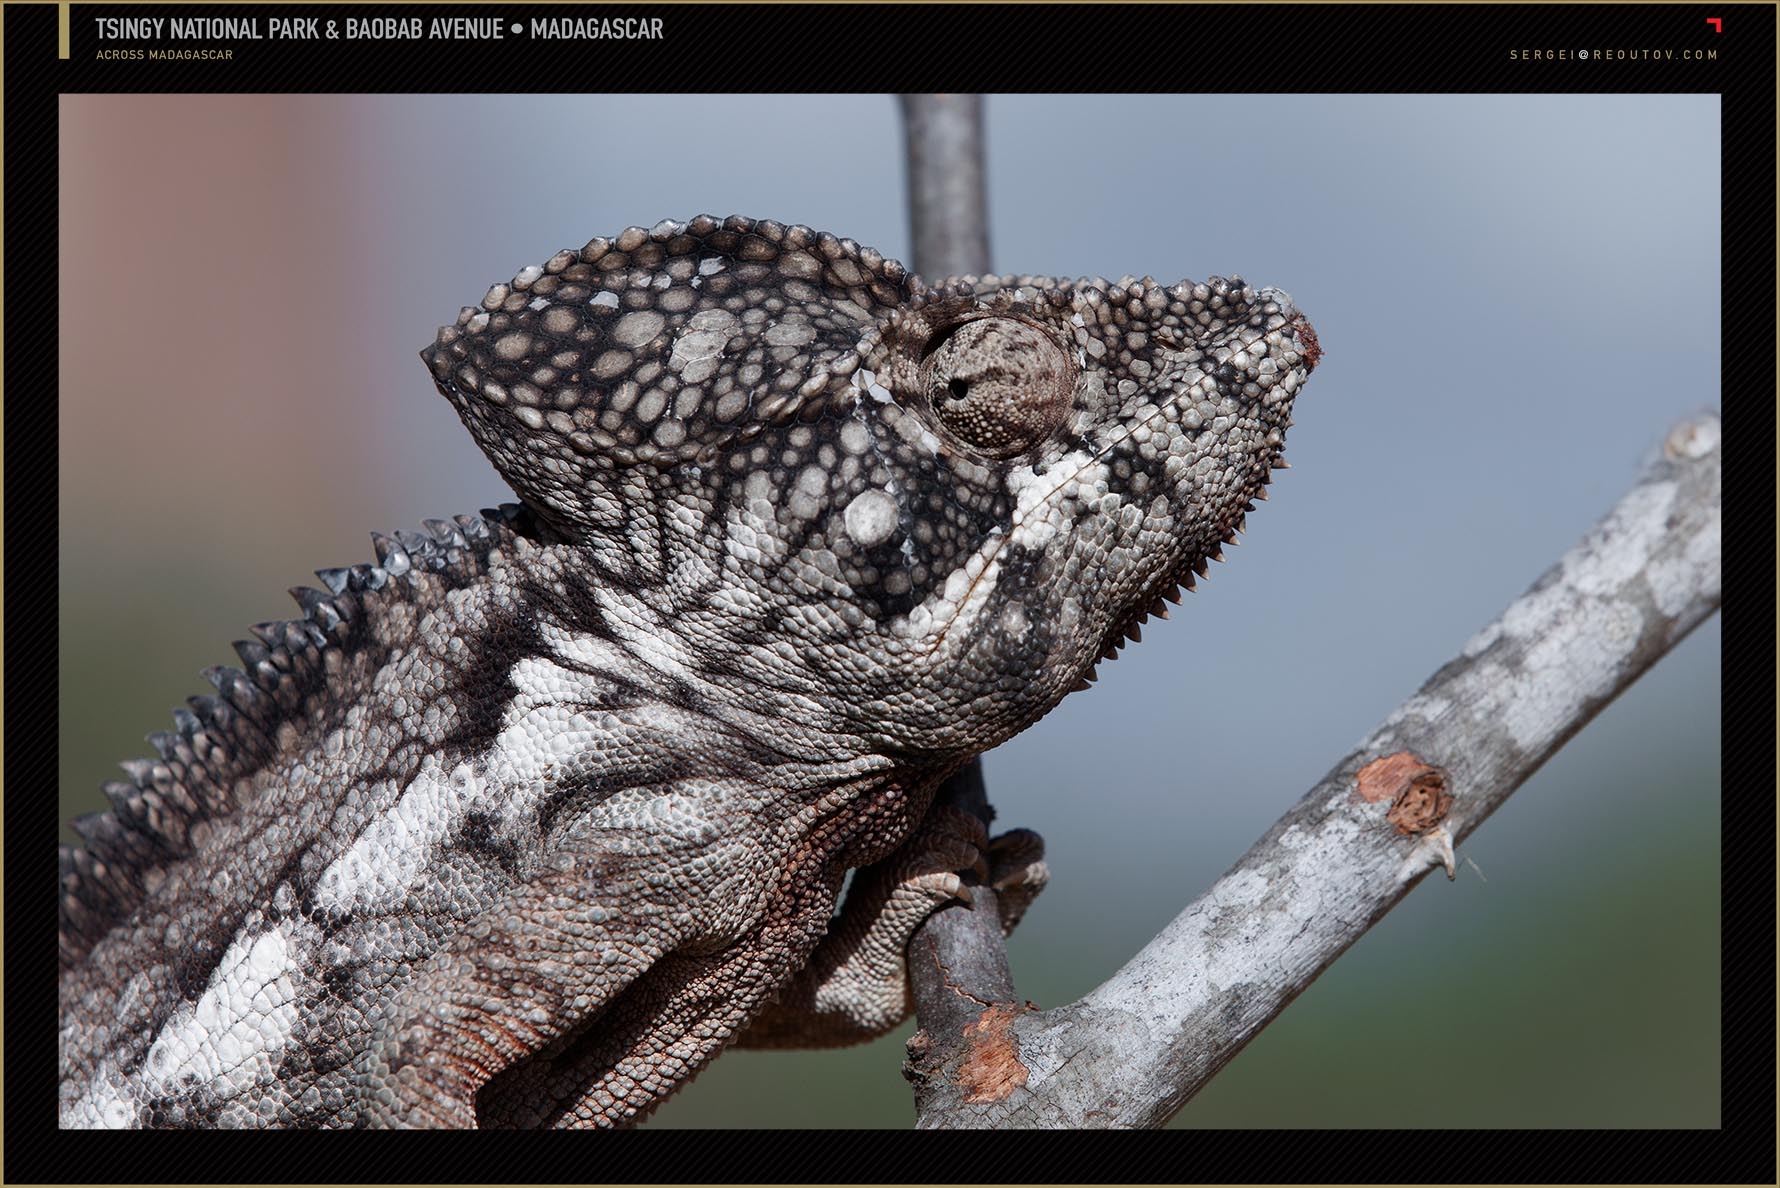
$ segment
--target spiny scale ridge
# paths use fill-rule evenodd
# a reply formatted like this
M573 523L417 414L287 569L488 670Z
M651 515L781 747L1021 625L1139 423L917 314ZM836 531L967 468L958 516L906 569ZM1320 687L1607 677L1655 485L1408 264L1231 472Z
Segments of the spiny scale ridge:
M130 779L108 781L101 787L112 809L78 818L70 824L86 845L60 847L60 958L64 968L80 959L92 943L132 910L156 884L163 866L188 855L204 821L236 812L240 777L264 766L277 748L280 728L306 718L309 700L325 692L326 652L354 646L353 626L362 616L364 599L412 598L414 581L395 580L423 573L445 575L459 582L472 580L494 548L525 519L519 505L507 504L474 517L427 521L425 534L398 533L401 543L379 550L379 562L317 571L327 592L301 586L292 591L304 617L253 625L258 640L237 640L233 646L244 667L216 666L202 672L218 694L196 696L172 712L176 729L147 736L159 759L128 760L120 765ZM393 573L388 564L391 557L400 557Z

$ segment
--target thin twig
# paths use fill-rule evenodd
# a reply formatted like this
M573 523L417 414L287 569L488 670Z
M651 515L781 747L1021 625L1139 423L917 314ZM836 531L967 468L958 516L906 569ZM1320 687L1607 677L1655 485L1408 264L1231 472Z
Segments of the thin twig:
M981 95L902 95L907 148L909 203L914 244L913 269L928 278L987 273L989 264L984 175ZM917 1063L931 1036L960 1041L988 1004L1013 1004L1016 999L999 924L997 894L969 874L963 876L973 895L972 906L952 905L931 915L912 939L907 949L912 992L922 1031L910 1044ZM934 812L951 807L978 818L986 832L993 817L984 789L980 761L973 760L935 794Z
M904 119L914 271L931 280L951 276L986 273L990 270L982 125L982 96L973 94L913 94L900 96Z

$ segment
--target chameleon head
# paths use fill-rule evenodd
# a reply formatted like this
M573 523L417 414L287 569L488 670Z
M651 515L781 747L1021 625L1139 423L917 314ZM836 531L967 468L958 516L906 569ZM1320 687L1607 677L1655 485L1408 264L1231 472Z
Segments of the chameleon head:
M1219 278L1165 287L1153 282L974 277L927 289L895 263L851 241L777 223L703 217L597 240L495 288L422 354L475 437L560 547L586 550L595 576L587 590L616 634L689 670L725 674L711 689L780 700L812 728L927 760L957 757L997 744L1042 716L1236 531L1279 459L1294 397L1320 356L1314 333L1284 293Z

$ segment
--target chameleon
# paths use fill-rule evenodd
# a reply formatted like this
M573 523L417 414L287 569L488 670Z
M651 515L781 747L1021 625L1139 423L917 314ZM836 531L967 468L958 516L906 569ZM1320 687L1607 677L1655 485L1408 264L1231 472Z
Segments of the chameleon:
M1002 890L1007 929L1046 880L1040 840L1024 830L994 840L930 807L937 787L963 765L1042 718L1218 559L1279 466L1294 399L1322 354L1314 330L1285 293L1230 277L1191 283L982 275L929 283L857 241L765 219L696 217L593 239L493 287L421 352L432 378L518 501L374 539L375 562L317 571L322 587L293 590L301 617L261 625L151 744L60 852L60 1121L65 1127L611 1127L635 1124L729 1045L841 1045L884 1033L910 1012L902 946L933 909L969 894L957 871L986 870Z

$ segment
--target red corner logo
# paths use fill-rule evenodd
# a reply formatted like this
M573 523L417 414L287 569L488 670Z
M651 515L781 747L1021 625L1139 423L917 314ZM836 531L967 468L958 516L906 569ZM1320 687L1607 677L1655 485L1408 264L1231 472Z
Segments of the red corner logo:
M1711 24L1714 28L1715 34L1722 34L1722 18L1706 18L1706 23Z

